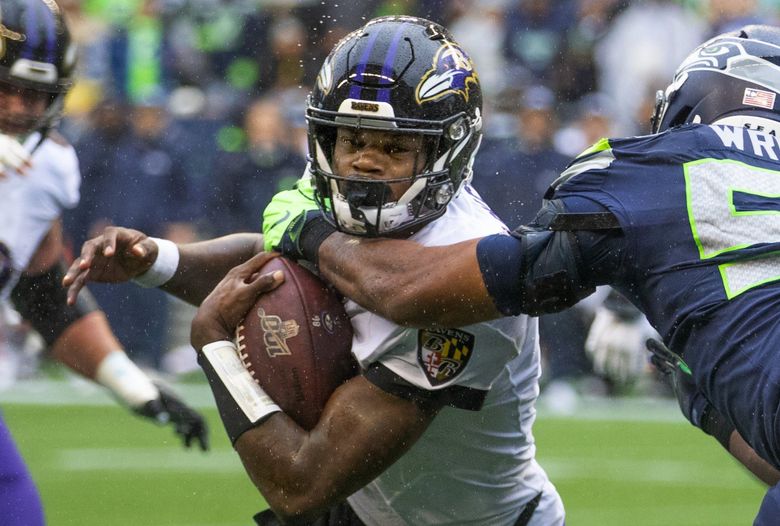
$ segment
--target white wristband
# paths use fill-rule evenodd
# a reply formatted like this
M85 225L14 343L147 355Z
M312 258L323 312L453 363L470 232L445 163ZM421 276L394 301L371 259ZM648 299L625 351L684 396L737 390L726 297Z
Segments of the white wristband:
M222 382L236 403L248 419L253 423L272 413L281 411L280 407L272 400L258 384L244 366L239 356L237 346L231 341L223 340L207 344L202 349L203 356L207 359Z
M146 403L159 397L159 391L146 374L137 367L127 356L123 351L116 350L112 352L101 361L96 370L95 380L107 388L118 398L132 408L138 408Z
M169 240L151 237L149 238L158 246L158 252L156 260L148 270L133 279L134 282L143 287L150 288L158 287L164 284L173 277L178 267L180 254L177 245Z

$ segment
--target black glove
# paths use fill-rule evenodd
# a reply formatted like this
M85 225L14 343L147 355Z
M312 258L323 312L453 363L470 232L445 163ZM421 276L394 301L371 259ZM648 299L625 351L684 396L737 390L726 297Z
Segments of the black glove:
M336 232L336 228L329 223L322 212L318 209L305 211L293 220L282 236L279 244L275 249L291 259L297 260L305 260L317 265L319 247L332 233Z
M157 398L133 410L139 415L152 420L161 425L173 424L175 433L181 437L185 446L189 448L195 439L199 444L201 450L205 451L209 449L207 424L202 416L183 402L171 392L157 386L161 395Z
M681 357L669 349L660 341L656 339L648 339L645 346L652 354L651 361L656 368L670 380L681 410L685 417L696 426L700 428L700 415L695 414L693 402L698 393L692 377L691 371Z
M731 435L735 428L734 424L716 409L696 387L693 379L691 370L681 357L666 347L661 341L654 339L648 339L645 346L652 354L651 361L657 369L670 379L675 394L680 408L685 417L694 425L706 433L713 436L728 450Z

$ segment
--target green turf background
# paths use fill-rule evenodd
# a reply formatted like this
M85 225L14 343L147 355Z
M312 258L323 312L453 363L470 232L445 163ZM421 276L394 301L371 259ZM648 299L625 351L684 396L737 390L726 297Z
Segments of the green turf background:
M50 525L112 526L205 526L252 525L251 515L265 506L226 440L214 409L204 408L213 429L211 454L182 450L169 429L154 427L113 405L33 405L2 399L3 412L40 488ZM568 526L641 525L750 525L763 495L763 488L721 450L719 445L681 420L672 402L659 404L601 404L579 412L577 418L552 416L541 410L535 429L539 459L564 497Z

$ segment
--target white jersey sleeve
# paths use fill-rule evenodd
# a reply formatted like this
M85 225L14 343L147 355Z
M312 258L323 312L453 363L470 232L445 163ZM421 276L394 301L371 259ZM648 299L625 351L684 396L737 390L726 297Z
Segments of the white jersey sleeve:
M10 262L13 277L0 284L0 296L6 297L19 275L26 267L55 220L61 216L64 210L75 207L79 200L80 174L75 150L70 145L46 138L34 152L31 160L32 166L25 176L12 172L0 180L0 247ZM39 136L35 134L26 140L24 146L31 150L39 142Z
M28 176L32 186L30 192L39 192L38 197L42 200L48 201L48 208L43 212L54 218L59 217L64 210L75 208L79 202L81 177L77 156L74 148L65 142L52 139L45 139L35 151L32 158L33 167ZM24 147L33 148L39 140L37 134L25 141Z

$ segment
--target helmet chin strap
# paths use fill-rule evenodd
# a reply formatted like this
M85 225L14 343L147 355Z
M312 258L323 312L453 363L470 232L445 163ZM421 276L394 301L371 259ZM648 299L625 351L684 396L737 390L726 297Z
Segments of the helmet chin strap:
M775 120L762 117L747 115L732 115L715 121L711 124L725 125L748 128L770 134L780 138L780 121Z

